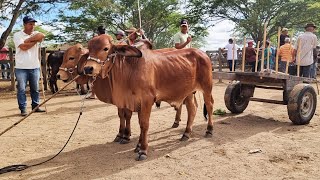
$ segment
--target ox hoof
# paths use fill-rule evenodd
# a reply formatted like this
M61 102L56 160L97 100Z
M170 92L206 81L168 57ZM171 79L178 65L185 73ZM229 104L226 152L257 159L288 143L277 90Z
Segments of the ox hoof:
M179 123L175 122L174 122L172 126L172 128L176 128L179 127Z
M130 141L131 140L127 137L123 137L120 141L120 144L128 144Z
M205 137L207 138L211 138L213 135L212 131L206 131Z
M121 142L122 138L121 136L117 135L113 142Z
M183 134L183 135L180 140L181 141L185 141L189 140L190 136L189 138L189 135Z
M135 153L138 153L140 150L140 146L142 145L138 144L137 144L136 148L134 150Z
M142 152L139 152L137 155L136 159L134 160L138 161L142 161L147 159L147 157L146 153Z

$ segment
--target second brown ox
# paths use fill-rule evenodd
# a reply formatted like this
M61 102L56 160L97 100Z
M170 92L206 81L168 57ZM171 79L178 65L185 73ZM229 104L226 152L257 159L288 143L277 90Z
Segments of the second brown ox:
M107 78L109 83L104 86L110 86L110 91L105 92L103 87L96 87L95 81L93 88L97 94L104 94L105 98L118 107L127 109L133 112L138 112L140 131L139 143L137 145L139 151L136 160L142 160L147 159L149 119L153 103L159 101L165 101L177 108L185 101L188 113L187 127L181 139L186 140L189 138L192 131L192 126L196 112L196 104L192 93L196 91L203 92L204 101L208 111L208 121L206 137L211 137L213 129L212 113L213 105L213 99L211 94L212 88L212 66L209 57L203 52L197 49L187 49L165 52L155 52L150 49L151 44L147 41L141 42L140 48L126 45L112 45L112 37L108 35L101 35L90 40L88 44L89 55L83 56L78 65L79 73L83 73L89 76L93 76L96 80Z

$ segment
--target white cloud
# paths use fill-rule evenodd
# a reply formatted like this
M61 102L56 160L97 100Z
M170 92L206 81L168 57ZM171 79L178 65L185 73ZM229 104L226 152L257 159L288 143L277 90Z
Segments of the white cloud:
M233 22L226 20L225 20L218 23L213 27L211 27L208 29L209 35L210 36L206 37L206 46L201 48L201 49L205 51L208 50L216 50L219 48L223 47L228 43L228 39L231 38L232 38L233 30L235 26Z

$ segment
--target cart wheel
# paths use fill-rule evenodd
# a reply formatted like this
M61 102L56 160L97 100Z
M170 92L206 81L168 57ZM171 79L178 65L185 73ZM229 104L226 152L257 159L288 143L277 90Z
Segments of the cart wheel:
M227 89L226 89L224 98L227 109L231 111L233 113L242 113L247 107L249 103L249 98L251 97L245 97L241 92L241 86L240 82L233 82L232 84L228 85Z
M307 84L299 84L295 86L294 87L289 96L288 104L287 106L289 118L293 123L297 125L301 125L308 124L314 115L316 108L317 102L317 98L316 93L314 89L311 85Z

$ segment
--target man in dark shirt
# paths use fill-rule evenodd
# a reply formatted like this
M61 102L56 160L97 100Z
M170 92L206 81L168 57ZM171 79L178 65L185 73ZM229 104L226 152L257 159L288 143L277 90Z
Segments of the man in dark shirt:
M288 37L289 39L288 30L287 28L283 28L282 31L281 35L280 36L280 46L284 45L285 43L285 38L287 38Z

